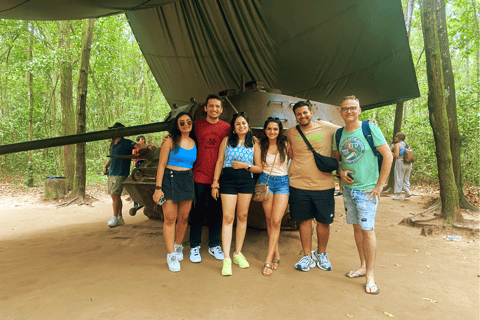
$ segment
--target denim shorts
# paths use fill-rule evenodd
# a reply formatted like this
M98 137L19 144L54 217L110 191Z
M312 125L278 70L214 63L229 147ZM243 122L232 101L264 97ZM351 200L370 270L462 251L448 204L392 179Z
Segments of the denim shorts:
M288 195L290 194L289 189L289 179L288 175L282 176L270 176L270 180L268 178L269 174L261 173L257 183L262 184L267 183L267 178L268 182L270 193L275 194L283 194Z
M345 187L343 187L343 193L347 224L358 224L362 230L374 230L375 222L375 218L378 202L371 199L367 201L367 198L371 195L362 190L356 190Z

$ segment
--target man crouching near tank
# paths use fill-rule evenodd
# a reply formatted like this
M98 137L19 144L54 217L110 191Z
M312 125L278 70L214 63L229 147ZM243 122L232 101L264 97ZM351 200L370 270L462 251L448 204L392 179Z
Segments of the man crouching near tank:
M333 149L335 157L340 161L339 172L343 187L344 202L346 213L346 222L353 225L354 236L360 259L360 267L344 274L349 278L356 278L366 276L365 293L370 294L379 294L380 290L374 281L374 270L376 250L375 221L376 210L384 183L388 177L393 159L390 149L380 129L373 124L368 123L371 133L366 134L359 118L361 111L358 99L354 96L346 96L340 104L340 114L346 126L342 129L340 139L333 138ZM374 151L370 145L374 146L383 157L383 161L380 172ZM367 141L366 136L371 136L373 141Z
M113 205L113 216L108 222L108 226L113 227L125 224L122 215L122 208L123 206L121 196L123 189L123 183L129 175L131 159L117 158L110 158L102 170L105 175L108 169L109 171L108 184L108 193L111 194ZM119 137L114 137L111 145L109 155L132 155L132 150L137 149L145 149L154 150L155 146L148 146L145 144L138 144L131 140L123 138L123 136L117 136ZM116 129L126 127L122 124L118 122L108 129Z

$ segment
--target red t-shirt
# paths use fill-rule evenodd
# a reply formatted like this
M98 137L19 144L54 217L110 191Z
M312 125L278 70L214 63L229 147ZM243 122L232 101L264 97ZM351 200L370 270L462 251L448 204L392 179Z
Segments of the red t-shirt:
M229 124L221 120L214 124L209 123L206 119L196 120L194 124L197 141L197 159L193 170L195 182L205 184L212 184L216 162L218 157L219 148L223 138L227 135L230 128Z

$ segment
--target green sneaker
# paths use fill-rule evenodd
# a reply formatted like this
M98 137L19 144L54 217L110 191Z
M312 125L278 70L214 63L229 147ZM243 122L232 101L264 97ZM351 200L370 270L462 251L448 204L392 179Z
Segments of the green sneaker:
M238 265L239 265L240 268L248 268L249 266L249 264L244 256L240 251L239 254L235 255L234 253L233 258L233 262Z
M223 276L228 276L232 275L232 268L231 259L226 258L226 259L223 260L223 264L222 273Z

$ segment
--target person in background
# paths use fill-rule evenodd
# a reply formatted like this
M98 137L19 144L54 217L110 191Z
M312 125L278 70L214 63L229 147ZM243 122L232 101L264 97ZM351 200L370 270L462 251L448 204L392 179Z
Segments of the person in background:
M188 219L193 199L195 199L194 182L192 169L197 157L197 151L196 144L192 136L193 122L188 113L181 112L175 118L173 127L170 132L170 137L165 140L161 148L156 178L156 185L153 197L154 202L158 204L160 200L166 199L162 206L164 217L163 230L163 234L167 250L167 262L169 269L173 272L177 272L181 270L180 261L183 261L183 247L182 243L188 224Z
M263 171L260 176L257 183L264 184L268 181L269 189L272 195L267 200L262 202L262 205L265 213L269 238L268 252L266 257L262 274L265 276L271 276L274 270L278 268L280 261L280 255L278 245L281 223L288 204L289 194L288 159L288 155L290 152L290 145L283 133L283 126L279 118L275 118L269 117L264 124L264 129L265 137L260 141L261 154L261 158L263 166Z
M103 173L105 174L109 171L108 184L108 193L111 194L113 205L113 217L108 221L108 225L111 227L119 226L124 224L122 213L123 204L122 203L121 196L123 189L123 183L129 175L131 159L117 158L112 158L108 160L103 169ZM110 149L110 155L131 155L133 149L144 149L155 150L154 146L141 145L131 140L126 139L122 136L115 136L112 141ZM118 122L108 129L117 129L126 127L122 124Z
M221 144L215 168L214 177L212 186L212 197L217 200L221 194L223 212L222 233L222 240L223 250L225 257L223 261L222 275L227 276L232 275L232 270L230 253L233 229L233 224L235 217L235 208L237 213L236 238L236 243L233 258L233 262L241 268L248 268L249 264L241 251L246 233L248 212L249 207L255 188L255 184L252 173L261 173L263 169L261 158L261 153L259 143L254 143L248 122L248 118L245 113L241 112L234 115L231 121L231 128L228 136L224 138ZM222 178L219 184L219 178L222 173Z
M144 136L143 135L139 135L136 139L137 143L141 145L146 144L146 141ZM134 163L134 168L136 168L140 166L144 161L145 160L136 160L135 158ZM136 149L135 148L132 152L133 155L138 155L138 150ZM134 207L135 209L138 208L138 202L137 204L134 200Z
M190 217L190 261L194 263L198 263L202 260L200 252L201 238L204 219L207 217L208 227L209 228L208 253L218 260L223 260L224 256L220 244L220 238L222 227L222 219L221 202L213 200L211 193L215 167L221 142L228 133L231 125L219 119L223 111L222 100L220 96L212 94L207 96L204 110L206 113L206 119L201 119L194 122L194 129L197 143L198 155L193 171L194 175L196 200L194 209Z
M394 191L397 195L393 197L393 200L401 200L405 198L401 190L405 190L407 198L412 195L409 188L410 184L409 180L412 169L412 163L405 163L404 160L405 148L409 147L408 143L405 140L405 134L400 132L396 133L394 140L395 142L393 153L394 158L396 159L395 163L394 176L395 178Z
M338 173L343 181L343 193L347 224L353 224L354 236L360 260L360 265L358 269L347 272L345 276L351 279L366 276L365 293L370 294L379 294L380 290L375 282L374 275L375 257L376 253L375 218L377 207L384 184L388 177L392 162L392 155L389 147L381 131L376 125L369 123L372 134L373 143L383 157L381 171L379 171L377 158L364 135L362 128L362 122L358 118L361 112L359 101L355 96L348 96L343 98L340 107L340 113L345 123L338 148L334 136L333 141L334 156L340 161Z

